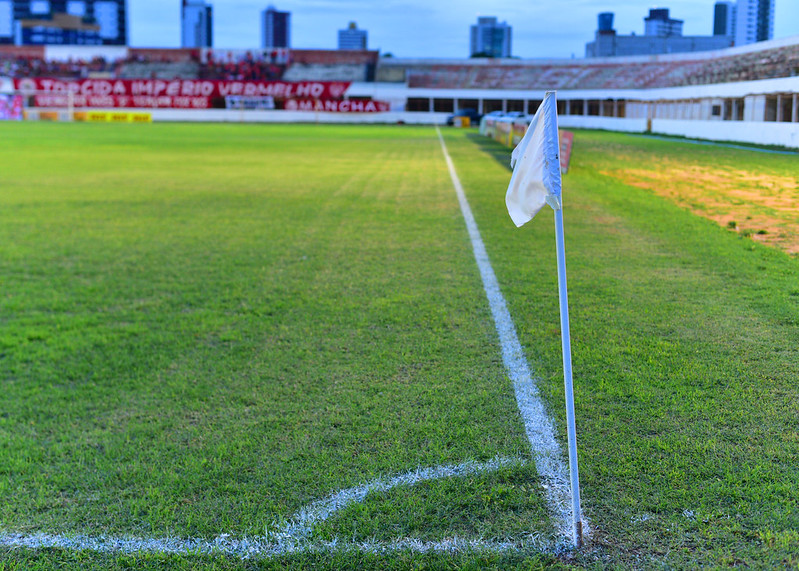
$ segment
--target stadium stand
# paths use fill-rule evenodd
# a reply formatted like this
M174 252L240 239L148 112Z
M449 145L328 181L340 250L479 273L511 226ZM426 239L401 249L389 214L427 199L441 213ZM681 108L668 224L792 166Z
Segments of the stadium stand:
M49 61L34 50L20 50L11 53L5 52L0 52L0 76L17 78L32 77L51 77L79 79L101 74L106 75L116 75L118 71L118 64L108 62L102 58L94 58L88 61L81 60L59 61Z
M256 52L214 58L212 54L203 58L198 50L172 49L130 49L126 59L112 62L99 58L69 61L46 61L42 47L0 46L0 75L11 77L44 76L79 78L100 74L108 76L128 78L262 80L283 79L290 81L341 81L405 83L409 88L460 89L631 89L688 86L799 76L799 42L783 46L727 55L720 52L718 57L695 57L637 59L615 58L572 60L513 60L446 62L431 60L398 60L394 58L379 58L378 51L291 50L289 61L279 63Z
M607 57L600 62L589 60L572 60L564 61L530 60L523 62L504 60L487 65L483 62L471 62L438 64L417 60L406 63L382 59L377 74L378 81L407 81L408 86L414 88L465 89L627 89L675 87L799 76L799 44L787 46L714 58L694 59L654 59L650 61L631 61L624 59L614 62Z
M292 50L290 64L283 77L287 81L331 81L370 82L375 80L375 70L378 64L379 52L375 51L334 50Z

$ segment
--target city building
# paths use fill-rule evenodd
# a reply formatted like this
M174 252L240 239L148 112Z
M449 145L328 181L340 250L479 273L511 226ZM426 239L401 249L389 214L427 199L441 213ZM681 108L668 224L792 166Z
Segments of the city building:
M0 0L0 44L32 45L41 44L118 45L128 45L126 0Z
M356 22L350 22L348 28L343 30L338 30L338 50L367 50L367 31L358 29Z
M181 23L181 46L185 48L213 47L213 17L212 6L207 4L202 0L183 0L182 4Z
M275 7L270 5L267 9L262 12L262 41L261 43L263 48L286 48L290 47L290 12L278 11Z
M613 28L613 13L603 13L598 16L598 27L594 41L586 44L585 57L605 57L666 54L714 50L727 48L733 45L734 37L722 35L704 36L682 36L683 21L670 18L668 9L651 9L649 15L645 19L645 35L619 36Z
M669 8L656 8L650 10L649 16L645 18L645 36L671 37L678 37L682 35L683 20L669 18Z
M472 25L470 29L470 57L480 57L507 58L511 56L511 27L504 22L499 23L496 17L478 17L478 21L476 25Z
M737 4L735 44L739 46L772 39L774 34L774 22L775 0L738 0Z
M735 37L736 9L736 3L729 1L719 1L715 3L714 12L714 21L713 36L724 36Z

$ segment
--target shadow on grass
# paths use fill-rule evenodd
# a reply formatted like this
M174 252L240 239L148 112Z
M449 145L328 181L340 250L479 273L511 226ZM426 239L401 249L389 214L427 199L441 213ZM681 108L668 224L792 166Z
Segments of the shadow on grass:
M481 135L477 132L470 132L466 134L466 138L472 142L484 153L492 158L507 169L510 173L511 170L510 163L511 154L513 149L505 146L489 137Z

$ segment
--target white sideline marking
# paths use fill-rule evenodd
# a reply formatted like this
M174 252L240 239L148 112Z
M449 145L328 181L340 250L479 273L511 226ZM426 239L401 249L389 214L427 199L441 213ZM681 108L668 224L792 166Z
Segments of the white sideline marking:
M526 460L518 458L497 458L487 462L467 462L462 464L420 469L387 479L382 479L363 485L336 492L299 510L291 520L274 532L269 532L263 537L236 539L224 534L213 540L194 538L187 539L173 538L154 539L104 536L33 534L0 533L0 547L37 549L54 548L125 554L140 552L182 555L225 555L243 558L264 558L306 552L358 551L372 553L386 553L403 550L422 553L433 552L446 552L450 553L467 551L502 552L529 549L544 553L559 553L564 547L533 534L514 541L471 540L455 537L439 541L426 542L414 539L399 539L388 542L312 541L310 537L315 526L351 504L363 501L370 492L384 492L400 486L409 486L432 480L491 472L507 467L524 465Z
M516 330L489 259L478 228L440 130L436 127L439 140L460 205L499 338L504 364L513 383L518 407L520 411L535 462L544 487L544 494L553 524L560 536L572 541L572 530L571 491L569 473L559 445L555 438L554 425L542 402L517 336ZM583 530L586 537L589 533L587 520L583 517Z

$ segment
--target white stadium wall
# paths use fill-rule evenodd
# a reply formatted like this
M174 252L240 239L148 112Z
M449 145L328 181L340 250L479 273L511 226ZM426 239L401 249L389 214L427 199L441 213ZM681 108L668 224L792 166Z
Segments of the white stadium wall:
M647 119L634 119L607 117L565 115L558 117L558 123L560 127L579 129L593 129L624 132L642 133L647 131Z
M771 145L799 149L799 124L793 123L755 122L731 122L653 119L651 133L727 142L742 142L763 145Z

